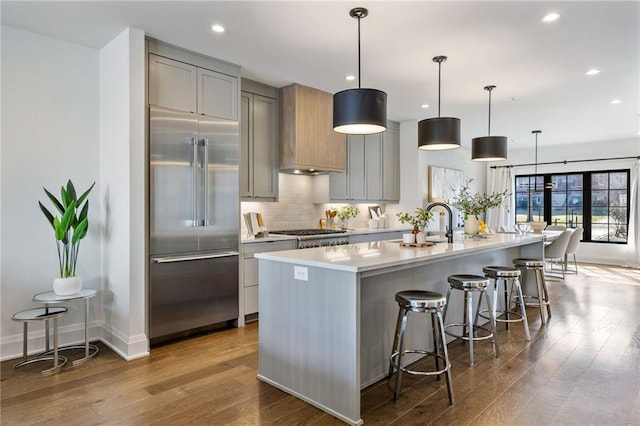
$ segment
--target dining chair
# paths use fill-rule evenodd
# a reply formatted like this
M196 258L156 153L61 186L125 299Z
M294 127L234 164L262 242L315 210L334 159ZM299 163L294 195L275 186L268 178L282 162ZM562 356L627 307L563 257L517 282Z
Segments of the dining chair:
M565 254L565 269L569 272L574 273L574 271L568 271L567 259L568 255L572 255L576 274L578 273L578 269L576 259L576 253L578 245L582 238L584 229L580 227L581 228L575 228L572 233L569 240Z
M562 278L564 281L565 273L564 275L565 270L564 265L565 255L570 238L572 234L573 230L568 229L564 231L554 240L548 245L544 247L544 260L550 264L550 272L553 272L553 263L561 263Z

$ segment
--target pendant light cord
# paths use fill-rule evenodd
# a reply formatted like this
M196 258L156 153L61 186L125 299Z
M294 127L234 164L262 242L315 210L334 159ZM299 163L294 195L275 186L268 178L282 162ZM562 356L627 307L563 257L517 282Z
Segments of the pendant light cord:
M438 79L438 117L440 117L441 113L441 61L439 61L438 64L439 68Z
M361 51L360 30L360 25L361 17L359 14L357 18L358 22L358 87L360 90L361 86Z
M488 112L489 110L488 119L488 136L490 136L491 132L490 130L491 126L491 95L492 89L488 89L489 91L489 105Z

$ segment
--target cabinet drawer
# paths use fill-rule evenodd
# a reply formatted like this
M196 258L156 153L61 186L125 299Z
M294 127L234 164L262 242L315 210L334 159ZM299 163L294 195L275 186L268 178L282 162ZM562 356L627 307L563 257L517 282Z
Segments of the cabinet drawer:
M243 254L244 258L251 258L256 253L275 251L290 250L295 249L295 240L287 240L285 241L271 241L256 243L247 243L243 244Z
M258 259L254 258L244 259L244 264L243 262L244 270L244 287L257 286L258 284Z
M245 307L244 314L247 315L252 314L258 312L259 301L258 300L258 286L254 286L250 287L246 287L244 290L245 294L244 301L244 309Z

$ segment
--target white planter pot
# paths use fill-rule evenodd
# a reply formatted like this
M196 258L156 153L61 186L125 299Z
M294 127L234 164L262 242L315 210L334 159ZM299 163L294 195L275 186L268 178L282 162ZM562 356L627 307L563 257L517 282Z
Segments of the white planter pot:
M468 215L464 222L464 230L466 234L474 235L479 233L479 222L476 216L474 215Z
M82 280L80 277L74 276L76 277L58 278L54 279L53 285L53 289L56 294L63 296L75 294L82 290Z
M423 232L417 232L419 233L415 234L416 242L418 244L424 244L426 241L426 234Z

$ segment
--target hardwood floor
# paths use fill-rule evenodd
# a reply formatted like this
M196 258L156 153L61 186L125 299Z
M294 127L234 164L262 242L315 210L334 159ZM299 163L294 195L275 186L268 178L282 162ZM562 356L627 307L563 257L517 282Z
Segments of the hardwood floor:
M392 386L383 380L362 391L362 413L365 424L424 425L640 425L640 270L581 264L579 275L567 275L565 282L549 282L553 316L546 327L541 327L538 311L530 308L528 315L533 342L525 343L519 323L508 332L501 326L498 335L502 357L494 359L489 342L476 345L476 367L467 366L467 348L458 342L450 343L455 404L449 407L444 379L404 377L401 398L395 405L392 401ZM42 364L15 371L11 368L15 360L1 363L1 424L6 425L82 425L105 424L113 425L182 424L209 425L340 425L340 421L305 403L256 379L258 364L257 348L258 324L254 323L244 328L227 330L152 349L150 357L127 363L101 343L99 356L88 363L48 377L39 375Z

